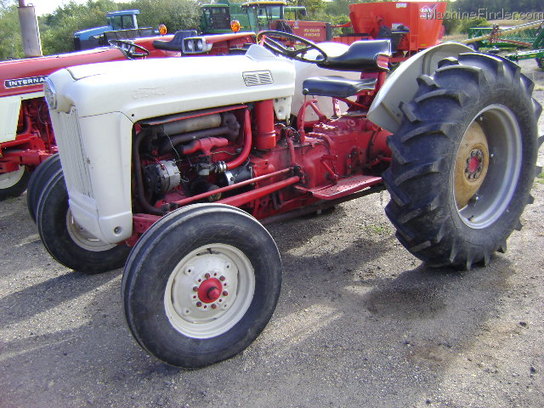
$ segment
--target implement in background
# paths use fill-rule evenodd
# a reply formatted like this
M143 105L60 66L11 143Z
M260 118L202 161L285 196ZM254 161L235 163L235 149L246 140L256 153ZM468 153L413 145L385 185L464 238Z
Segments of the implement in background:
M534 59L540 68L544 70L544 19L532 22L526 23L512 27L502 29L498 26L490 27L477 27L469 29L469 39L462 42L466 44L472 44L475 49L482 47L509 48L521 48L526 50L514 52L506 55L506 58L516 62L521 60ZM474 35L479 33L484 35ZM487 33L483 34L486 30Z

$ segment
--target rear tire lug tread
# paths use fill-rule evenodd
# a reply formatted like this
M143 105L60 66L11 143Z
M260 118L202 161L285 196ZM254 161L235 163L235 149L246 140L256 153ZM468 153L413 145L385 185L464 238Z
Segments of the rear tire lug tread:
M391 149L393 153L396 157L398 162L402 165L406 165L410 162L406 159L405 159L402 153L402 146L397 146L397 143L393 141L389 141L388 144L389 148Z
M416 166L415 166L410 169L406 170L398 177L394 181L396 185L401 186L406 183L415 179L427 176L434 174L439 173L442 166L442 159L433 163L426 163Z
M473 259L469 256L467 256L465 268L465 270L470 272L472 269L473 263Z
M427 75L422 75L417 78L418 85L420 86L424 86L431 90L439 89L440 87L439 86L431 76Z
M533 98L532 100L533 102L533 107L535 114L535 119L538 121L543 110L542 104L540 104L537 100ZM542 143L541 141L540 143Z
M412 123L422 122L421 121L421 119L415 114L416 106L414 103L409 104L407 103L401 103L400 108L400 109L406 118L407 119Z
M419 104L430 101L435 98L447 98L451 99L456 102L459 106L463 106L468 96L466 93L461 92L457 92L446 89L439 89L430 92L419 97L413 100Z
M476 53L469 53L460 55L459 59L462 64L468 64L472 63L479 66L484 65L484 73L493 74L500 78L505 78L506 74L506 64L503 64L504 60L495 56L491 55L487 55L485 58L481 58L482 54Z
M486 77L482 68L478 67L462 65L457 65L455 66L448 66L443 68L439 68L436 72L436 78L439 79L443 75L457 72L461 72L472 75L472 80L476 81L476 87L481 88L487 85L487 81ZM439 83L442 81L436 81Z
M404 193L393 187L394 186L390 180L391 175L390 174L390 170L387 170L383 173L382 178L391 197L398 207L406 207L411 201Z
M440 69L446 67L457 66L459 65L459 61L458 58L452 57L448 57L443 59L438 63L438 69Z
M431 248L433 246L431 241L429 240L427 240L420 243L413 245L409 248L409 251L413 253L417 253L424 250Z
M484 257L482 261L484 267L488 267L490 265L491 259L491 254L487 252L485 252L484 255Z
M451 265L454 265L456 262L457 256L459 252L459 246L457 242L458 241L454 239L451 246L449 257L449 261Z
M423 137L431 135L437 137L446 137L451 129L456 124L450 123L432 123L427 125L423 125L403 135L399 142L406 143L413 140L417 140L419 137Z

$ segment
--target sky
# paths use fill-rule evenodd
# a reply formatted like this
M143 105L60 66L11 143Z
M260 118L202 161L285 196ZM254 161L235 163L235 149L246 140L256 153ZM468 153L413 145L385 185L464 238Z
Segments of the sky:
M35 8L37 15L41 15L48 14L52 13L58 6L67 4L71 0L26 0L26 4L29 5L33 4ZM87 0L73 0L77 3L85 3ZM407 0L405 1L411 1Z
M58 6L63 5L69 2L69 0L26 0L26 6L34 5L36 13L39 16L52 13ZM84 3L86 0L75 0L76 3Z
M34 5L37 15L39 16L52 13L57 7L64 5L70 2L70 0L26 0L26 5ZM86 3L87 0L73 0L74 2L79 4Z

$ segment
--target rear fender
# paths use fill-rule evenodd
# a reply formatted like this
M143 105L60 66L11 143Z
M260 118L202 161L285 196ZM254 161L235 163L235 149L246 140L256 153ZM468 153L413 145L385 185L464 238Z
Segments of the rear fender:
M415 95L418 89L417 78L422 75L430 75L437 69L439 60L449 57L457 57L460 53L473 52L475 51L467 46L459 43L447 42L430 48L417 54L401 64L388 78L385 83L376 96L372 104L368 114L368 118L377 125L393 133L397 132L400 126L403 115L400 107L402 103L407 103L411 101Z

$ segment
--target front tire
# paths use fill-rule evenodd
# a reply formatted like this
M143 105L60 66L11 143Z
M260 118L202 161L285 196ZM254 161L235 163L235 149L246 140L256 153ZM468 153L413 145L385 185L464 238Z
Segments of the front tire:
M124 244L116 245L106 243L98 239L79 226L71 214L68 203L68 195L62 170L58 170L46 184L38 200L36 218L38 229L41 239L48 252L60 263L67 267L83 273L94 274L119 268L123 266L130 249Z
M20 196L26 189L30 176L28 169L24 166L19 166L18 170L12 172L0 174L0 202L8 198Z
M169 214L154 224L140 239L128 258L123 277L122 286L125 314L129 328L140 345L151 354L171 365L187 368L203 367L234 356L251 344L264 328L272 315L279 297L281 282L281 259L274 241L266 229L251 216L236 208L218 204L203 204L185 207Z
M32 174L28 183L27 192L27 207L30 215L33 221L36 222L36 213L38 201L46 183L52 179L54 174L62 170L59 153L56 153L48 158L35 169Z
M537 140L537 122L542 107L531 97L533 83L520 73L518 65L497 57L479 54L465 54L456 59L450 58L442 61L434 75L419 77L419 89L412 102L401 106L405 116L399 132L391 137L389 143L393 153L393 163L383 176L392 198L385 211L397 230L397 237L410 252L431 266L451 266L469 269L476 263L487 264L494 251L506 251L506 240L515 228L521 228L519 218L530 198L530 189L533 182L538 145Z

